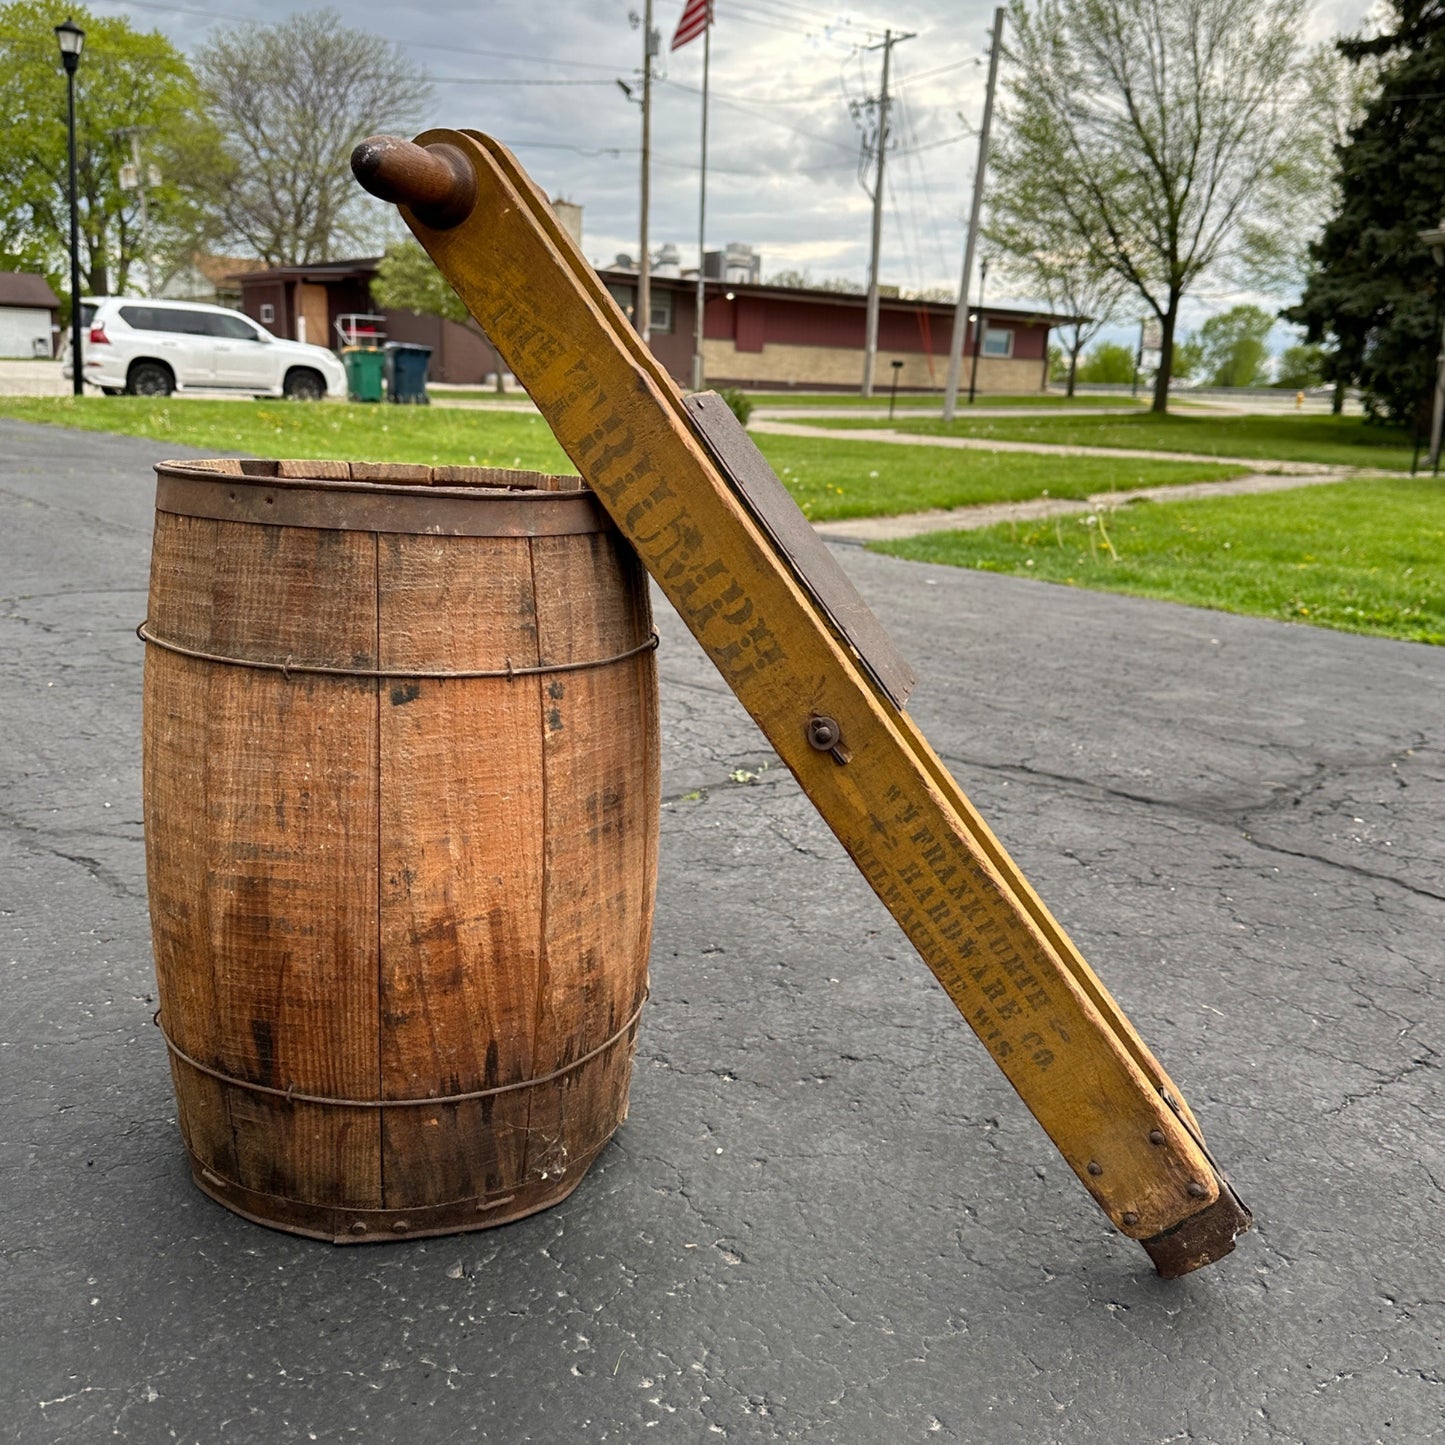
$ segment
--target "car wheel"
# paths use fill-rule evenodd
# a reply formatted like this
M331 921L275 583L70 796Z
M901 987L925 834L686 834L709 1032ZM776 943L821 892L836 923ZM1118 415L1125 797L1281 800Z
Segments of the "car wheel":
M318 401L324 398L326 389L323 377L314 370L304 369L294 369L286 375L283 391L286 398L299 401Z
M169 369L161 363L144 361L133 365L129 371L125 390L127 394L143 396L169 396L174 390L174 378Z

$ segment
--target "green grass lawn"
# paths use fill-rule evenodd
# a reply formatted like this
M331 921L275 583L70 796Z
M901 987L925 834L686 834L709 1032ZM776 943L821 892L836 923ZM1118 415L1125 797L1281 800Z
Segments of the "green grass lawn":
M893 555L1344 630L1435 644L1445 643L1445 482L1421 477L1346 482L1275 493L1166 504L1137 503L1090 520L1076 516L968 532L939 533L875 547Z
M278 457L489 465L551 471L574 471L544 420L534 414L458 409L184 399L0 397L0 417L154 438L160 458L167 444ZM1049 495L1075 497L1103 491L1227 478L1241 469L1207 464L1038 456L854 441L821 433L816 438L760 435L757 442L806 513L816 521L876 515Z
M1015 453L960 450L831 439L822 445L810 438L761 434L754 438L807 515L816 521L883 515L1047 496L1075 498L1112 490L1224 479L1242 474L1242 469L1215 465L1077 457L1064 458Z
M1073 407L1084 408L1105 407L1124 408L1143 404L1126 395L1117 396L1093 394L1079 395L1071 399L1060 393L1045 393L978 395L977 405L989 408L1042 408ZM888 406L889 398L886 386L871 398L865 399L854 393L747 392L749 399L757 406L858 407L880 408ZM898 408L929 408L941 412L942 394L900 393L895 401ZM966 399L961 398L960 405L966 405Z
M575 471L545 423L538 415L383 405L310 404L182 398L86 397L80 399L0 397L0 416L69 427L153 438L158 442L157 457L164 456L164 443L272 457L317 458L515 467L552 472Z
M530 397L526 394L510 388L505 394L499 395L494 388L472 387L461 387L438 390L434 387L430 390L433 402L445 402L451 400L481 400L504 405L512 405L523 408L529 408L533 405Z
M897 420L894 429L909 433L968 436L1086 446L1101 446L1185 452L1198 454L1408 470L1413 449L1406 429L1369 424L1361 418L1312 415L1257 416L1159 415L1143 411L1139 416L979 418L957 417L953 423L924 418ZM861 420L829 418L814 424L829 428L878 425Z

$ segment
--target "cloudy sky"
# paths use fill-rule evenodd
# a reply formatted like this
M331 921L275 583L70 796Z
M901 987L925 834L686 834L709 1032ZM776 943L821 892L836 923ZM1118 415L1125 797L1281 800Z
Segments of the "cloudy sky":
M863 9L833 10L827 0L714 0L707 245L746 241L762 251L765 277L784 268L862 281L866 278L870 203L858 181L860 134L851 109L878 91L883 29L915 34L893 50L896 151L890 151L881 279L905 287L956 286L983 99L993 0L866 0ZM642 65L641 0L536 0L530 4L436 0L414 8L375 0L336 0L345 23L395 40L434 83L431 122L487 130L513 148L543 188L584 205L584 247L594 262L637 251L640 112L616 82L636 87ZM689 263L696 254L702 40L668 51L684 0L654 0L654 25L663 33L653 113L652 246L673 240ZM138 27L159 29L189 51L217 25L280 19L298 8L284 0L223 0L223 8L148 0L89 0L98 13L125 13ZM1370 0L1316 0L1307 40L1359 28ZM1191 323L1235 299L1221 294L1201 297Z

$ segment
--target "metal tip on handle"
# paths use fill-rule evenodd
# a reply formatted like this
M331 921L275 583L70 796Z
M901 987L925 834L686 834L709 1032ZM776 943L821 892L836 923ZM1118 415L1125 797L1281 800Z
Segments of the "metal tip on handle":
M464 221L476 203L476 178L469 161L457 147L442 143L423 146L395 136L373 136L356 145L351 157L352 172L364 189L382 200L409 207L421 222L434 229L445 229Z

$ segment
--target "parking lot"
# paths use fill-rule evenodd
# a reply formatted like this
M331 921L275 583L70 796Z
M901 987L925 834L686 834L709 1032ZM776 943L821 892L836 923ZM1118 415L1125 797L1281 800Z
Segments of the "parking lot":
M21 1442L521 1441L1098 1442L1422 1442L1442 1438L1442 942L1445 935L1445 651L887 558L842 546L838 555L921 674L912 713L1184 1090L1260 1227L1223 1263L1171 1284L1097 1212L674 615L660 604L665 806L651 1000L643 1017L629 1120L578 1190L557 1209L491 1232L343 1250L267 1231L223 1211L190 1185L154 1013L139 802L140 645L157 443L0 422L0 598L7 723L0 745L0 926L7 985L0 999L0 1173L6 1182L0 1299L0 1438Z

